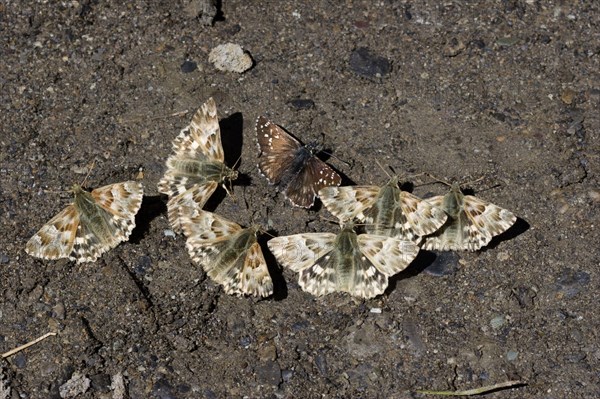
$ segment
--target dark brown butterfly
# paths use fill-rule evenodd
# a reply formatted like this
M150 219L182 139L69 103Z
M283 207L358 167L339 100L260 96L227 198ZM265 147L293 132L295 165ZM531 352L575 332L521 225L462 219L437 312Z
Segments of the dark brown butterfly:
M295 206L309 208L313 205L318 192L322 188L329 186L339 186L342 178L330 167L315 156L318 151L318 146L315 142L303 145L297 140L281 128L263 116L259 116L256 122L256 132L260 155L258 166L261 172L271 184L275 185L290 201Z

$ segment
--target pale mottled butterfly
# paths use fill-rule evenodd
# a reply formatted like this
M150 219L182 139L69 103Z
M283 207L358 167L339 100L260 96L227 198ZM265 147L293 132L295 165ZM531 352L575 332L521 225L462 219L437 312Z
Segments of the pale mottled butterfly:
M365 224L365 229L369 234L385 235L410 240L418 243L421 237L435 232L446 221L447 217L443 210L399 188L398 183L398 178L394 177L385 186L365 186L325 187L318 192L323 203L331 213L343 222L356 219Z
M141 205L143 194L143 189L141 183L130 181L99 187L91 192L84 191L79 185L74 185L72 189L75 197L74 202L46 223L26 244L26 252L30 255L44 259L51 259L68 258L78 263L95 261L101 255L121 242L127 240L135 226L135 216Z
M310 143L305 146L281 128L263 116L259 116L256 122L256 132L260 155L258 166L261 172L267 179L269 183L275 185L290 201L295 206L309 208L313 205L319 189L328 186L339 186L342 178L330 167L316 156L318 149L317 143Z
M187 239L186 246L193 261L201 265L210 278L217 283L222 285L227 294L248 295L265 297L273 294L273 284L261 249L256 237L260 229L257 225L245 228L211 212L196 209L190 214L182 214L180 218L182 227Z
M425 199L429 203L444 210L448 216L448 221L436 232L424 238L422 248L428 250L463 250L476 251L489 243L493 237L505 231L515 223L516 217L513 213L496 205L470 195L464 195L458 184L454 182L448 194Z
M167 168L164 176L158 184L158 191L169 196L168 207L169 220L173 229L177 232L181 232L181 223L178 216L185 208L190 212L197 207L202 208L219 184L236 179L239 173L225 165L215 101L210 97L194 115L190 125L183 129L173 142L174 154L169 157L166 164Z
M418 253L419 247L410 241L379 235L363 234L357 235L351 226L346 226L338 234L330 233L306 233L274 238L268 241L268 246L279 263L299 273L299 284L303 290L317 296L338 292L347 292L356 297L371 298L383 293L388 285L388 278L406 268Z

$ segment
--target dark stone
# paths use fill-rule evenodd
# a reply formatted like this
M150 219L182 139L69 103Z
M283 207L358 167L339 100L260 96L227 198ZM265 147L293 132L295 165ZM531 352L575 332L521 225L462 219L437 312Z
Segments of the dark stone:
M575 271L569 268L566 268L559 277L556 281L556 290L564 294L565 298L570 299L577 295L585 285L589 284L590 280L590 274L586 272L582 271Z
M197 63L193 61L187 60L183 62L183 63L181 66L181 72L186 73L190 73L196 70L197 68Z
M22 369L26 367L27 365L27 359L26 355L22 352L18 352L14 357L14 363L16 367Z
M153 396L160 399L175 399L176 397L173 393L173 388L171 384L164 378L160 378L154 385L152 389Z
M290 103L294 108L299 109L310 109L314 107L315 105L314 101L310 99L295 99L290 101Z
M318 353L316 357L315 358L315 364L320 373L324 376L327 376L328 372L328 370L326 358L323 353Z
M388 74L392 68L389 60L383 57L374 54L367 48L361 47L352 52L349 63L352 71L361 76L368 77L382 77Z
M147 271L151 268L152 262L150 257L145 255L138 258L138 262L134 270L135 274L140 275L145 275Z
M0 264L7 264L9 262L10 258L6 254L2 253L0 255Z
M282 375L280 367L278 363L274 361L267 361L261 365L257 366L255 370L257 381L262 384L266 384L270 385L277 386L281 383L281 377Z
M96 374L90 376L91 383L91 387L95 390L99 392L106 393L110 392L111 383L111 379L110 375L106 374Z

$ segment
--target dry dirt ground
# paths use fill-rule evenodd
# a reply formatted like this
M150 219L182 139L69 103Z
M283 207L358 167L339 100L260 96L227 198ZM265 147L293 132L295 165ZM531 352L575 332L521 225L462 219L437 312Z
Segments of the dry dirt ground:
M80 398L373 397L397 398L422 397L416 389L468 389L521 379L528 385L489 394L490 398L600 398L600 316L598 312L600 192L598 185L600 129L600 5L596 2L517 0L474 2L450 1L222 1L214 25L205 25L185 2L54 1L0 2L0 210L0 353L54 330L58 334L1 361L0 398ZM230 166L241 156L233 199L220 188L207 207L241 224L261 223L280 236L305 231L337 231L324 209L294 209L257 173L254 119L263 113L306 142L320 139L335 156L327 160L345 176L345 184L386 183L387 177L374 161L404 174L427 172L445 180L462 182L477 195L515 212L519 223L484 250L473 253L422 254L412 266L393 279L385 295L371 300L354 300L342 293L316 298L300 290L295 273L280 269L268 255L277 293L266 300L228 296L189 260L183 238L168 236L165 200L156 191L174 136L210 95L218 104L225 149ZM91 264L38 260L25 254L24 245L33 233L70 201L69 186L82 182L93 160L95 165L85 185L91 188L135 178L142 180L146 194L132 237ZM243 74L217 71L208 61L209 50L226 42L238 43L251 53L255 66ZM422 177L408 178L416 195L443 194L448 188Z

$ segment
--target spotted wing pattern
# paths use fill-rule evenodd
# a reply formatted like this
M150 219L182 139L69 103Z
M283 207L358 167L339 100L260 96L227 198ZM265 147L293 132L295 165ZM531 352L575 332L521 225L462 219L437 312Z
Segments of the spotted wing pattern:
M414 243L395 238L365 234L358 235L351 229L344 229L337 235L330 233L307 233L273 238L267 243L279 263L299 273L299 284L303 290L317 296L338 292L347 292L354 296L365 298L371 298L383 293L388 284L388 277L404 269L417 254L418 248Z
M28 242L26 246L26 252L30 255L44 259L51 259L68 258L78 263L87 262L93 262L105 252L113 248L121 242L127 240L135 225L135 216L141 205L143 194L143 189L141 183L130 181L108 185L95 189L90 194L78 186L74 186L75 201L44 225Z
M489 202L470 195L463 195L458 186L454 184L451 191L444 196L437 196L425 200L431 204L444 210L448 215L448 221L436 232L426 237L422 247L427 250L439 250L443 251L454 250L461 250L476 251L489 243L493 237L509 229L516 222L516 216L511 212Z
M216 106L213 99L209 98L195 114L190 125L183 129L173 142L173 153L166 162L167 170L158 185L159 192L169 195L169 200L167 205L169 218L172 228L177 232L181 232L181 222L178 218L179 213L185 213L188 208L202 208L220 183L237 179L237 172L224 165L224 155L222 146Z
M269 182L277 187L294 206L309 208L313 205L318 192L322 188L328 186L339 186L342 178L330 167L316 156L317 147L314 143L304 146L284 130L266 118L262 116L256 120L256 133L260 156L258 164L259 169Z
M261 249L256 238L258 227L242 228L238 225L216 214L196 209L192 215L182 216L181 221L182 227L187 239L186 246L193 261L201 265L210 278L217 283L222 285L227 294L259 296L264 297L273 294L273 284Z
M365 224L365 228L368 233L396 237L417 242L424 236L434 232L443 225L447 218L444 211L421 199L408 192L400 190L397 184L397 179L393 178L390 182L382 187L368 186L326 187L319 192L321 199L329 211L343 222L356 219Z

